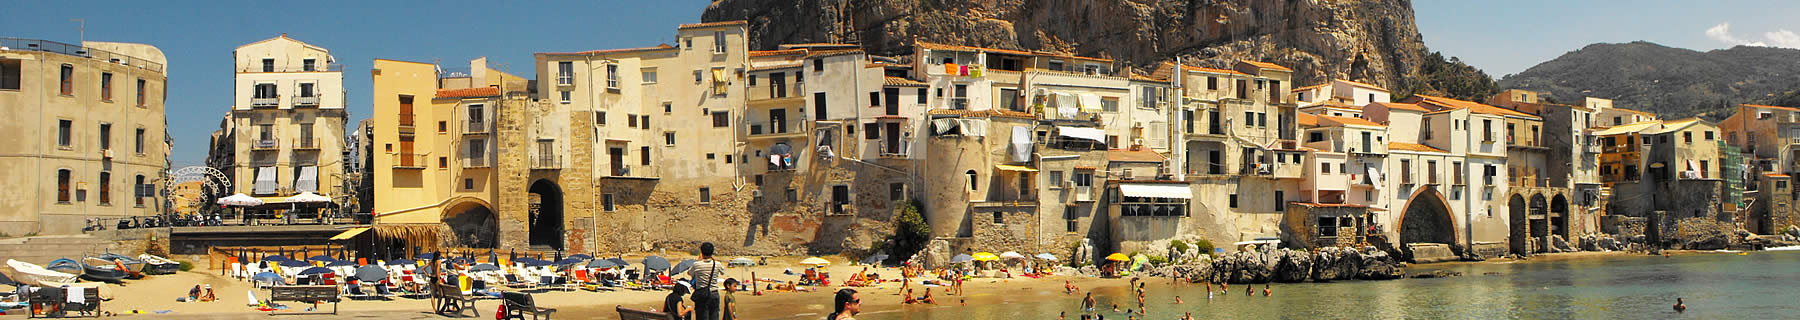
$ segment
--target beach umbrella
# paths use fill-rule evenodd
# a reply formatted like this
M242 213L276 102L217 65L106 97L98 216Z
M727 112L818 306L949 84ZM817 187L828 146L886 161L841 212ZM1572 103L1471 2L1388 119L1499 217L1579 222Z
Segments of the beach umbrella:
M1113 261L1117 261L1121 262L1130 260L1130 258L1125 255L1121 253L1115 253L1106 257L1106 260Z
M237 193L230 196L224 197L217 200L217 204L225 206L232 206L241 207L256 206L264 204L264 201L254 197L241 193Z
M990 261L994 261L1000 259L992 253L986 252L976 252L972 257L974 261L984 261L982 262Z
M595 259L591 256L586 254L575 254L568 257L570 258L577 259L585 261Z
M284 203L322 203L331 202L330 198L310 192L303 192L303 193L288 197L284 199Z
M335 261L336 259L327 255L317 255L306 259L309 261L313 261L328 262Z
M378 282L387 279L388 275L387 271L381 267L376 265L365 265L355 270L355 277L361 281L370 282Z
M960 254L953 257L950 261L950 263L962 263L974 261L973 257L967 254Z
M19 283L8 277L3 273L0 273L0 285L18 286Z
M277 263L291 260L284 256L276 255L272 255L270 256L266 256L261 259L262 262L268 262Z
M437 255L434 253L420 253L413 258L416 260L430 260L434 259Z
M470 267L469 272L495 271L499 271L499 267L493 264L485 263L481 263Z
M608 260L602 259L596 259L589 262L586 266L587 268L598 269L612 268L620 266Z
M331 267L356 266L356 262L347 260L335 260L328 263L327 266Z
M678 263L672 268L671 273L674 274L679 274L687 271L691 269L697 261L692 259L687 259Z
M671 265L666 259L659 256L650 256L643 259L641 262L647 270L668 270Z
M279 260L278 265L284 267L305 267L312 265L306 262L289 259Z
M1005 259L1023 259L1026 257L1021 254L1013 251L1009 251L1003 253L999 255L1000 258Z
M326 274L335 273L331 269L322 267L314 267L305 269L298 273L300 275L307 275Z
M810 257L803 260L799 263L803 265L814 266L821 266L828 265L832 263L825 259L817 257Z
M390 260L385 263L388 265L411 265L416 263L411 260L403 258L398 258L400 259Z
M523 257L513 261L513 262L527 266L531 267L535 267L548 265L552 264L550 262L534 258L528 257Z
M754 266L756 262L751 259L747 258L741 258L743 257L734 259L729 262L728 266Z
M1039 259L1053 261L1058 261L1058 259L1055 255L1048 253L1041 253L1035 256L1035 257Z
M626 267L631 264L625 260L621 258L609 258L605 260L610 262L620 267Z
M582 259L578 259L571 257L557 261L555 264L561 266L565 266L578 265L586 261Z
M866 264L876 264L886 260L889 256L886 254L877 254L865 258L861 263Z
M273 272L262 272L253 276L252 279L254 281L263 281L279 283L285 283L284 279L279 275Z

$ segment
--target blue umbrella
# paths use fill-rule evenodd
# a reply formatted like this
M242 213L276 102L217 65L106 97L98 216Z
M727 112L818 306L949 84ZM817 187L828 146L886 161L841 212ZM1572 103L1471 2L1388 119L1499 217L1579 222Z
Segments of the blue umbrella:
M488 263L493 263L498 264L499 260L497 259L497 255L494 251L490 250L488 254Z
M306 259L309 261L321 261L326 262L335 261L336 259L332 257L325 255L318 255Z
M500 270L496 265L487 263L483 263L481 264L477 264L473 266L468 270L471 272L494 271Z
M973 257L967 254L959 254L951 259L950 263L960 263L969 262L973 261Z
M292 260L284 260L277 263L283 267L304 267L312 265L305 262Z
M419 260L430 260L436 257L436 253L420 253L414 257L414 259Z
M267 256L263 257L261 261L274 262L290 261L291 259L285 256L277 255L273 255L271 256Z
M389 265L411 265L416 263L413 261L408 259L400 258L401 259L390 260L386 262Z
M373 265L366 265L355 270L355 277L361 281L370 282L378 282L387 279L387 271L379 266Z
M651 270L668 270L671 265L666 259L659 256L650 256L643 259L640 263L644 264L646 269Z
M583 260L592 260L593 258L592 256L585 254L574 254L576 255L572 255L568 258L571 258Z
M571 257L570 258L566 258L558 261L554 264L561 266L576 265L586 261L582 259L578 259Z
M620 265L614 263L609 260L601 259L597 259L588 263L586 267L599 269L619 267Z
M353 266L357 266L356 262L345 260L335 260L328 263L327 266L332 267Z
M621 258L609 258L605 260L621 267L628 266L631 264L625 260Z
M320 267L314 267L303 270L297 274L302 275L307 275L326 274L335 273L331 269Z
M675 265L671 270L671 274L679 274L687 271L692 268L697 261L692 259L688 259L680 262Z
M264 281L280 283L285 283L284 279L279 275L273 272L262 272L253 276L252 279L254 281Z

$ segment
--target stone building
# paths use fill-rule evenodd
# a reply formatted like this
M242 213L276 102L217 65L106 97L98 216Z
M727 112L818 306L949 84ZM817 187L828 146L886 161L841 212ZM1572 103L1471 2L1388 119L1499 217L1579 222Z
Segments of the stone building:
M1747 230L1760 234L1774 234L1787 225L1779 222L1795 215L1792 206L1783 206L1769 201L1782 201L1793 197L1793 193L1778 195L1766 187L1792 182L1788 175L1800 171L1800 155L1792 151L1795 144L1800 146L1800 109L1786 107L1744 104L1738 106L1735 113L1718 124L1727 144L1740 150L1745 157L1745 168L1749 181L1744 182L1755 194L1756 203L1751 205L1746 216L1755 217L1746 222ZM1770 179L1788 180L1788 182L1764 181ZM1729 166L1735 164L1721 161L1720 165Z
M345 200L342 188L344 135L347 115L341 67L327 49L289 38L284 35L240 46L233 50L234 98L228 126L222 126L223 137L231 142L231 147L212 150L221 154L229 152L230 164L216 167L232 179L233 192L264 197L266 202L281 202L284 197L309 192L326 196L339 201Z
M162 196L158 195L166 175L170 147L166 129L165 109L167 76L166 61L161 49L145 44L88 41L78 45L31 39L0 38L0 111L13 116L2 131L9 139L0 149L0 174L6 185L17 186L0 197L7 210L0 214L0 235L51 235L80 233L87 219L151 216L168 210Z

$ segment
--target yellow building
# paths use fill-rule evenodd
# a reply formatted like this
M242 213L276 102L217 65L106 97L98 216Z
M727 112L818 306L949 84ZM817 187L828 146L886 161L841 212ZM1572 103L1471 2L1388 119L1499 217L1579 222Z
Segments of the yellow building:
M343 149L346 111L341 68L327 49L289 38L283 35L237 47L234 51L234 100L228 125L220 130L222 138L231 141L231 149L212 151L231 154L229 165L219 168L233 180L233 192L262 197L268 202L280 202L285 197L307 192L338 198L343 195L342 185Z
M166 174L168 146L165 127L166 61L161 51L151 45L107 42L85 42L79 46L43 40L0 38L0 110L12 120L0 121L0 133L8 138L0 148L0 182L10 187L0 197L0 234L10 235L79 233L89 218L111 218L155 215L164 210L162 201L152 192Z

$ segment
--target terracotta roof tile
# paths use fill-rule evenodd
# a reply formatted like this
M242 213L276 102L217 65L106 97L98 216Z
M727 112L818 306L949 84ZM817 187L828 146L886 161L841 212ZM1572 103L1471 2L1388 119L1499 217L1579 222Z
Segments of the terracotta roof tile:
M1408 103L1379 102L1378 102L1372 102L1371 105L1380 105L1392 109L1412 110L1413 111L1427 112L1430 111L1416 104Z
M1746 104L1742 104L1743 107L1762 108L1775 109L1793 111L1800 111L1800 109L1778 106L1762 105Z
M1282 71L1292 72L1293 70L1284 66L1272 63L1258 61L1244 60L1239 60L1241 62L1255 66L1261 68Z
M1422 102L1429 103L1443 107L1453 109L1468 109L1472 112L1492 115L1509 116L1540 120L1542 119L1536 116L1512 110L1470 101L1424 95L1416 95Z
M1360 82L1341 79L1337 79L1336 81L1342 81L1350 84L1355 86L1384 91L1387 91L1387 89L1371 84Z
M1296 121L1299 126L1304 127L1317 127L1319 124L1318 116L1308 113L1301 112L1296 114Z
M1124 149L1109 149L1107 154L1109 162L1153 162L1160 163L1168 158L1148 148L1141 148L1135 151Z
M732 25L747 25L747 21L743 20L736 20L732 21L725 21L711 22L687 24L678 25L678 29L700 28L705 27L725 26Z
M923 82L913 80L900 77L884 77L884 86L897 87L924 87L928 85Z
M656 46L648 47L631 48L611 49L596 50L573 52L543 52L537 53L543 55L576 55L599 54L619 53L626 52L674 49L675 47L665 43Z
M1763 173L1764 176L1775 177L1780 177L1784 178L1789 177L1789 175L1778 173Z
M1425 152L1448 153L1447 151L1420 144L1412 143L1391 142L1387 144L1390 151L1395 150Z
M842 50L832 50L822 51L810 53L806 56L807 58L826 57L843 55L850 54L860 54L865 52L861 49L846 49Z
M1327 86L1330 83L1325 83L1327 84L1320 84L1302 87L1292 89L1290 92L1298 92Z
M781 69L792 68L799 68L805 66L801 63L795 63L791 64L775 65L757 66L753 67L748 70L754 71L767 70Z
M748 55L752 57L775 56L779 55L802 54L807 53L808 49L788 49L784 50L766 50L750 51Z
M930 115L951 115L967 117L1000 117L1030 119L1036 119L1033 115L1028 113L1008 110L985 110L979 111L963 110L941 109L932 109Z
M475 97L488 97L500 95L500 89L495 87L480 87L476 88L452 89L441 89L437 90L435 96L438 98L452 98Z
M1193 66L1187 66L1183 65L1182 69L1188 71L1215 73L1227 74L1236 75L1249 75L1244 73L1232 70L1209 68Z
M1318 115L1319 123L1323 126L1333 126L1354 125L1384 127L1386 126L1384 125L1364 119L1356 118Z

